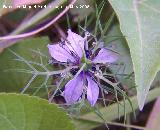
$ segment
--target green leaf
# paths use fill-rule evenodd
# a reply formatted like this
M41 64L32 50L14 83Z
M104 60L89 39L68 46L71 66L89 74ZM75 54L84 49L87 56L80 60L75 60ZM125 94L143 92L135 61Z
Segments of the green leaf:
M126 87L131 88L135 86L134 80L132 75L133 71L133 67L131 58L128 46L126 42L124 37L121 32L118 24L116 23L110 30L107 35L105 41L106 44L110 43L109 44L109 46L113 46L113 50L119 53L120 56L119 57L118 61L115 63L118 63L118 65L114 65L110 66L110 68L117 78L121 84L125 86Z
M160 14L159 10L160 6L160 1L158 0L147 1L133 0L109 0L109 1L116 13L119 19L120 23L121 30L124 36L125 36L129 46L132 59L134 68L135 76L135 81L137 86L137 96L140 110L142 110L144 105L145 100L151 84L160 68L160 61L158 60L160 56L160 37L159 33L160 33L159 29L160 27L159 20Z
M28 83L32 76L32 74L22 73L18 72L17 68L18 69L23 69L32 70L24 63L16 60L14 60L18 58L10 51L14 51L17 54L24 58L28 61L39 62L40 64L40 54L33 52L36 51L37 51L47 56L48 56L48 52L47 45L49 42L48 38L44 37L42 38L33 38L25 40L20 41L18 44L14 45L8 49L7 49L2 53L0 55L0 92L20 92L24 86ZM37 77L33 82L31 85L31 87L29 87L32 93L37 90L38 87L44 82L45 78L46 77ZM49 58L44 56L44 58L42 55L43 64L47 64ZM40 70L43 68L36 66L39 68L36 68ZM43 93L45 92L46 94L46 91L44 91L44 85L43 88Z
M0 126L1 130L75 130L73 125L71 122L71 120L64 111L57 106L53 104L48 104L48 101L35 97L27 96L27 95L7 94L0 94Z

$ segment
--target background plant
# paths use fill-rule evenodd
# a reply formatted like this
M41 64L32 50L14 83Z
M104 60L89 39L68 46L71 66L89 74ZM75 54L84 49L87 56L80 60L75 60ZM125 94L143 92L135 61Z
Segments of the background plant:
M112 47L114 51L120 54L120 57L117 64L112 64L105 74L105 78L100 78L106 82L103 87L104 92L101 96L96 106L91 108L84 100L72 106L59 105L63 108L71 115L78 129L90 129L102 124L113 124L111 121L124 115L124 121L128 122L127 118L129 113L136 110L138 106L135 100L135 87L137 90L137 97L140 109L143 108L147 94L149 93L147 102L154 100L155 98L159 96L159 88L155 88L159 85L159 77L157 73L159 70L159 46L159 25L158 23L159 11L158 11L160 4L158 0L145 1L131 0L121 0L117 1L113 0L105 1L93 1L73 0L72 3L77 5L82 4L89 4L91 8L81 10L76 8L72 9L68 12L69 9L49 9L27 10L15 10L1 9L0 12L2 14L0 23L5 26L0 26L1 33L0 42L0 47L2 52L0 56L0 69L1 73L0 78L0 92L6 92L27 93L33 96L33 94L42 98L49 99L55 94L53 102L59 104L64 103L56 93L61 90L68 79L65 77L61 82L56 76L50 75L50 71L56 74L62 73L56 69L61 66L52 66L49 57L46 45L50 42L58 41L61 37L66 35L65 32L69 28L82 35L87 31L91 34L93 38L96 42L101 43L108 47ZM62 0L60 1L56 0L54 1L46 1L46 4L58 6L63 5L67 5L69 1ZM1 114L8 118L11 124L11 127L15 126L18 130L20 128L12 119L9 114L3 114L11 112L4 109ZM137 126L118 124L113 125L132 127L138 129L146 129ZM4 130L9 128L5 126L9 122L2 122L0 125ZM6 96L1 100L4 100L13 97L6 94L1 94ZM7 0L0 3L2 6L6 1L6 4L12 4ZM112 110L117 111L117 114L109 112ZM112 84L115 82L119 84L116 87ZM154 89L149 92L150 86ZM68 25L64 27L64 23L68 23ZM6 21L12 21L11 23L7 23ZM57 82L62 84L52 84ZM111 94L113 98L108 98ZM80 116L76 117L75 118L75 114ZM16 26L12 26L14 22ZM3 101L2 101L1 106L3 106ZM16 93L14 96L17 97Z

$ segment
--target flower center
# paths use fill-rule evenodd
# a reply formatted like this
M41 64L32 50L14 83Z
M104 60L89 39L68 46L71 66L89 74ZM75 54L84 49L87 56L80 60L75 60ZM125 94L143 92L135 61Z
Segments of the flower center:
M81 64L85 64L84 63L88 65L92 64L92 63L88 58L83 56L81 59Z

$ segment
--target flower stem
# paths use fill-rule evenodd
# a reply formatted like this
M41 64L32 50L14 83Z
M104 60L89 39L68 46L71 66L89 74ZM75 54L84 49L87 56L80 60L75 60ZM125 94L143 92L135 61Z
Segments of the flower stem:
M60 74L65 73L71 70L71 69L78 68L78 66L71 66L73 67L68 67L62 70L54 71L48 72L50 71L46 72L37 72L38 75L46 75L50 76Z
M102 76L98 74L95 74L96 77L100 79L113 86L114 87L115 87L119 84L118 83L114 83Z
M86 63L84 63L80 69L76 74L74 77L74 78L78 76L83 70L86 66Z

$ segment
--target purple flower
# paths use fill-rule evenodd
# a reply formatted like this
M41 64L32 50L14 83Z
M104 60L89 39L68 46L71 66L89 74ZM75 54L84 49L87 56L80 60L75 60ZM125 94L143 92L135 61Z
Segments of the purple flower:
M67 63L67 64L72 66L73 65L82 66L82 64L86 64L86 67L82 69L79 73L75 75L73 79L72 79L65 85L65 89L63 93L63 95L65 99L68 104L72 104L78 101L85 92L87 93L87 98L91 105L92 106L94 106L98 98L99 94L99 88L97 83L91 71L89 71L90 69L98 64L103 64L112 63L116 61L118 57L118 54L105 48L98 48L96 52L98 52L97 53L96 57L93 50L93 48L89 50L88 45L87 37L82 37L79 35L75 33L70 30L68 30L68 36L65 40L53 45L48 45L49 52L52 57L56 60L61 63Z

